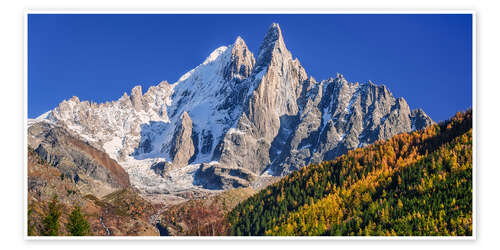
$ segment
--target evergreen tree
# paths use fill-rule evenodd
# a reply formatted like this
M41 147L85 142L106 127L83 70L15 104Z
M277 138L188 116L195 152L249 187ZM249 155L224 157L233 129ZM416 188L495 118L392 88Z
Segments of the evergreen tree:
M71 234L73 236L81 236L90 235L90 226L89 222L85 219L84 215L82 214L79 206L75 206L69 217L69 221L66 225L68 230Z
M59 205L57 200L57 196L54 196L52 200L49 204L49 211L45 218L43 220L44 229L43 230L42 235L47 236L58 236L59 234L59 219L61 215L61 210L60 205Z

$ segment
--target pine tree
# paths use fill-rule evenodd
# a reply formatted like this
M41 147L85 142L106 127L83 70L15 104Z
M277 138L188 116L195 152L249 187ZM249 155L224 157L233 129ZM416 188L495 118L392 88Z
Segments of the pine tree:
M52 200L49 204L49 211L47 215L43 220L44 229L43 230L42 235L47 236L58 236L59 234L59 219L61 215L61 210L60 205L59 205L57 200L57 196L54 196Z
M81 236L90 235L90 226L88 222L82 214L79 206L75 206L69 218L69 221L66 226L67 226L68 231L70 232L72 236Z

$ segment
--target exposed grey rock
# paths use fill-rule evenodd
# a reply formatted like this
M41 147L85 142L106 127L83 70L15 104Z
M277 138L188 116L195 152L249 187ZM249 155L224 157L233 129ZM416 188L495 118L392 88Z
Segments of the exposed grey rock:
M196 184L201 185L205 188L210 189L223 189L243 187L248 187L252 181L256 180L256 176L251 172L245 169L239 168L225 168L218 164L207 164L203 163L200 167L196 173Z
M297 99L301 92L301 84L307 77L305 71L297 60L293 60L291 54L287 49L284 43L280 28L277 24L273 24L268 31L260 48L255 69L251 76L247 79L255 89L245 103L244 111L237 124L237 132L230 130L225 136L220 146L220 162L225 165L248 168L259 175L271 162L269 154L272 142L280 130L280 119L284 116L295 116L298 112Z
M164 161L159 161L161 162L154 163L151 167L152 170L157 174L161 176L164 176L165 172L169 171L172 167L172 164L168 162Z
M432 119L421 109L416 109L411 112L411 116L410 116L413 130L420 130L426 127L427 127L433 123L434 123Z
M399 133L412 131L412 123L422 126L429 125L431 121L419 112L412 115L404 98L394 98L384 85L378 86L370 82L366 84L350 83L339 73L335 79L331 79L318 83L313 77L309 78L297 59L293 60L284 43L280 28L277 24L272 24L261 45L254 71L246 80L254 82L250 85L257 86L248 100L235 130L229 130L219 144L218 149L220 156L214 154L214 158L224 165L249 169L258 175L266 169L276 175L285 175L310 163L333 159L351 149L372 143L380 139L385 140ZM262 78L252 77L261 74Z
M373 143L377 140L385 140L397 134L411 131L413 122L407 102L402 98L394 98L385 86L377 86L370 82L366 84L348 83L340 73L335 79L330 79L317 84L317 91L306 95L308 100L302 110L301 119L297 126L292 128L292 133L290 143L285 143L289 147L275 149L287 153L287 157L270 165L272 173L287 174L308 164L332 159L343 154L352 149ZM425 118L425 124L429 125L432 121L423 116L414 119L420 121ZM321 126L317 125L321 120Z
M43 159L60 170L63 175L61 178L71 178L81 189L81 191L104 195L116 190L129 187L130 184L128 175L122 167L105 153L100 151L68 133L64 128L52 125L48 123L38 123L29 127L28 132L28 145L33 148L38 155Z
M231 50L231 54L230 63L226 66L224 74L224 78L228 81L232 80L236 77L240 79L246 79L250 75L253 70L253 67L255 63L255 60L253 55L248 48L246 44L242 38L238 36Z
M201 153L204 154L210 153L212 150L213 145L214 141L213 135L212 135L211 131L202 131L202 136L201 140L202 142L201 149Z
M135 110L139 111L144 109L143 99L142 92L142 88L139 84L139 86L136 86L132 89L130 98L131 100L132 106L133 106Z
M170 150L170 156L172 160L172 164L175 166L184 166L188 164L190 158L194 155L195 151L192 135L193 135L192 128L192 121L187 112L183 112L181 119L177 125Z

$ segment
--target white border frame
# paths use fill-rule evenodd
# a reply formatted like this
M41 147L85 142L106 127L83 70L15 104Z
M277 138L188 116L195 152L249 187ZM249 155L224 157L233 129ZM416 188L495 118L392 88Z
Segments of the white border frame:
M91 10L36 10L26 9L24 12L24 70L23 78L24 84L24 135L23 139L24 165L24 170L23 174L24 180L24 198L23 202L24 214L23 236L25 240L45 241L60 240L64 241L69 240L165 240L183 241L190 240L227 240L232 241L236 240L240 241L247 240L298 240L302 241L317 240L323 241L352 240L384 241L387 240L415 240L419 241L426 240L439 240L450 241L463 240L468 241L477 239L477 216L476 212L477 204L477 182L476 180L477 172L476 168L477 164L477 105L476 101L477 65L477 42L476 11L472 10L424 10L420 11L400 10L371 11L367 10L349 10L341 11L312 9L314 10L298 10L294 9L288 10L278 9L274 10L270 9L264 10L245 11L239 10L200 10L180 9L168 11L141 11ZM60 236L56 237L38 236L27 236L27 229L28 194L27 187L28 180L27 157L27 139L28 101L27 97L28 77L28 14L472 14L472 74L472 79L473 89L472 93L473 101L472 105L473 117L473 129L472 133L473 141L473 204L472 213L473 227L472 236L171 236L80 236Z

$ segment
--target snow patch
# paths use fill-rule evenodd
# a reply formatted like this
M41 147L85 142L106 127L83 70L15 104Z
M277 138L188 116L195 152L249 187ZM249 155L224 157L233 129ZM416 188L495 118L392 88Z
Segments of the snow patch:
M119 158L118 154L119 150L123 147L122 143L122 139L118 138L119 137L115 137L110 140L111 141L106 142L103 144L103 148L108 155L115 160Z
M214 61L228 49L228 47L226 46L222 46L218 48L211 53L202 64L205 65Z
M246 134L242 131L238 129L234 128L230 128L227 133L230 134L236 134L243 135Z

